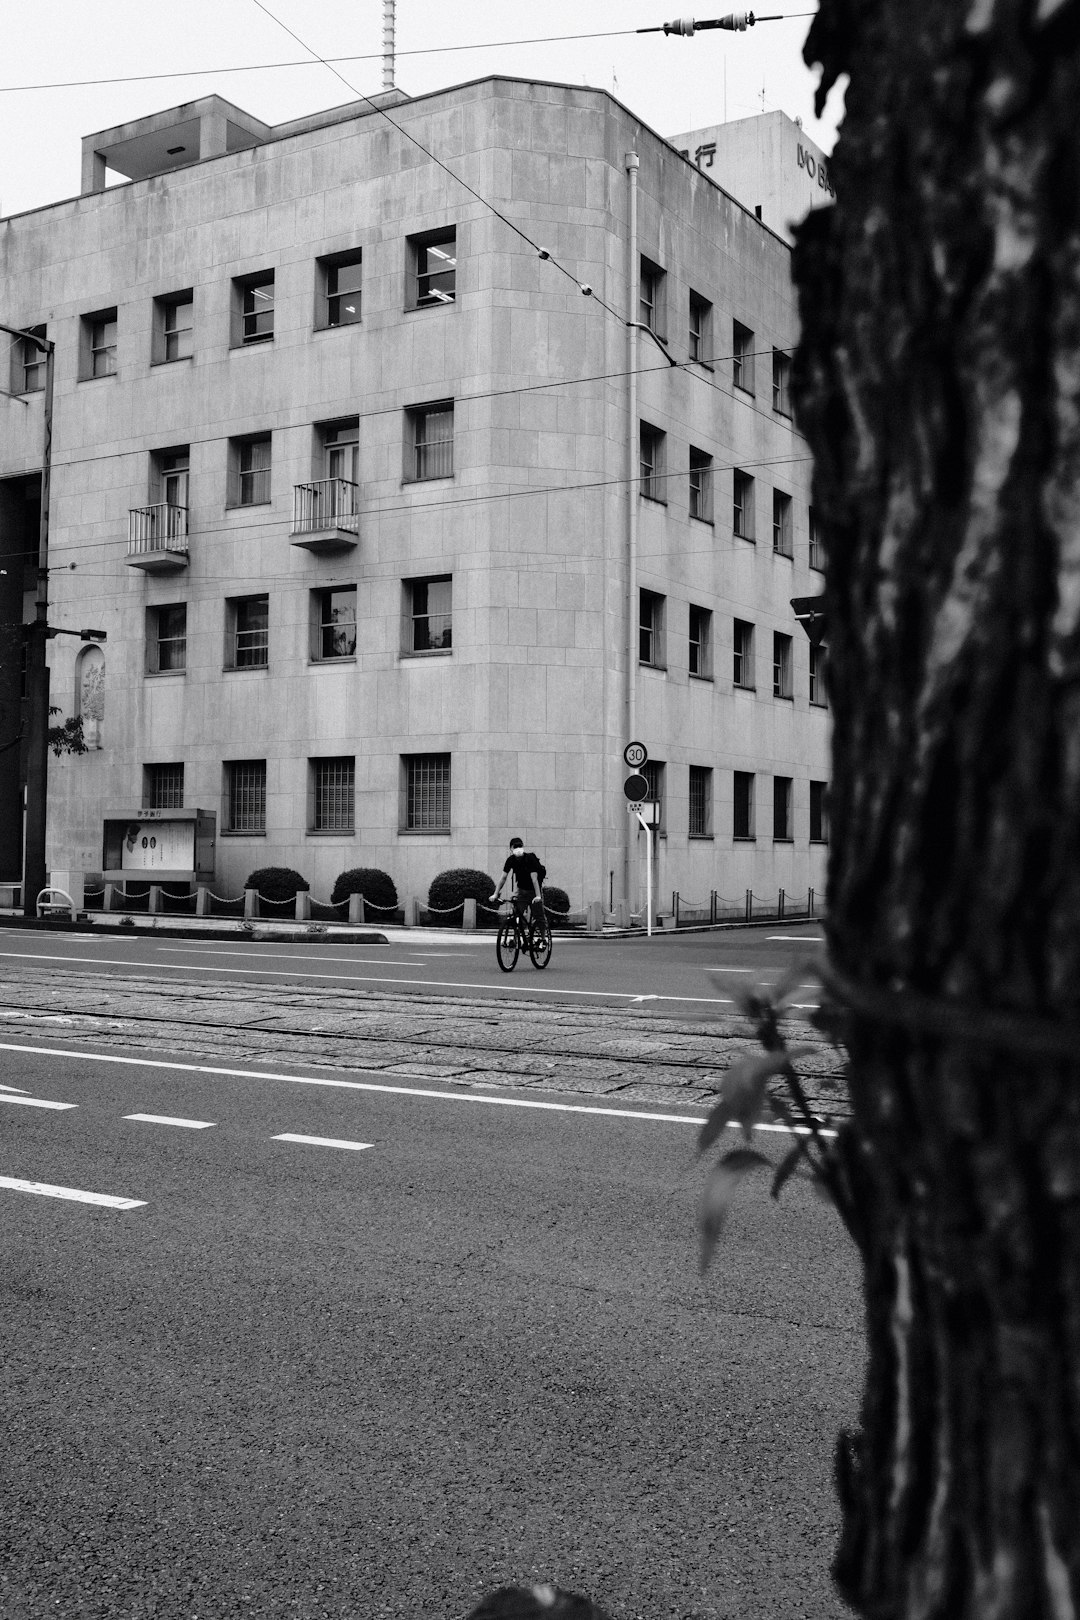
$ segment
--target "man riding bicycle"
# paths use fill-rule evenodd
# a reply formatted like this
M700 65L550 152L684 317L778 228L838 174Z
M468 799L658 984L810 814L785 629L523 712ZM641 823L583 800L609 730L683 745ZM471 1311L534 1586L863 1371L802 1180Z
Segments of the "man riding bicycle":
M538 906L543 914L542 882L547 872L535 853L524 851L523 840L519 837L513 837L509 845L510 853L504 865L503 874L496 890L491 897L492 903L497 903L508 878L513 877L514 883L513 905L515 914L522 916L532 907Z

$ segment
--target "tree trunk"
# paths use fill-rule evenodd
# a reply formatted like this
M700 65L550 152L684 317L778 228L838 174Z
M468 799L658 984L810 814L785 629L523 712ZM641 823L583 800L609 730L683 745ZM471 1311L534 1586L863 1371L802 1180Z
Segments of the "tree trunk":
M850 73L844 127L830 167L840 201L801 227L795 259L804 334L796 360L797 413L816 457L814 503L827 542L826 604L834 730L828 937L852 1060L853 1127L841 1146L864 1265L869 1363L858 1434L841 1437L837 1465L845 1522L834 1573L846 1600L873 1620L1080 1620L1080 0L823 0L805 54L824 66L821 99L838 75Z

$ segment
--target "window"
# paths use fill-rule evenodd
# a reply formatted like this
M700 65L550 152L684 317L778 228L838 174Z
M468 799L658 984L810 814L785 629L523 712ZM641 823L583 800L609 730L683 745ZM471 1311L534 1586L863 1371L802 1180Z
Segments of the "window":
M355 757L313 758L310 762L310 785L309 830L316 832L339 832L352 833L354 829L355 781Z
M708 365L712 362L711 345L711 328L712 304L691 289L689 296L689 324L688 347L690 361Z
M410 653L451 651L452 645L452 576L441 576L428 579L405 580L405 618L404 651Z
M754 669L754 627L749 623L736 619L734 623L734 651L733 682L735 686L753 690L755 686Z
M454 407L452 402L441 402L433 405L408 409L406 413L407 436L406 481L416 481L453 476Z
M659 816L655 831L659 835L666 834L664 791L665 783L665 765L663 761L649 760L641 769L641 774L644 775L649 785L647 799L660 805Z
M712 522L712 456L691 446L689 452L689 516L705 522Z
M151 499L157 503L186 513L189 502L190 451L187 445L151 453Z
M642 422L639 433L640 453L640 494L654 500L663 501L665 492L663 485L662 465L664 440L665 436L662 432Z
M809 509L809 550L808 561L811 568L818 570L825 570L825 551L819 523L814 509L811 505Z
M331 328L359 322L361 318L362 254L360 250L347 253L326 256L317 260L318 290L318 305L315 325L320 328Z
M155 674L180 673L186 669L186 631L187 609L185 603L158 605L148 610L147 637L147 672Z
M191 357L193 352L193 293L191 289L155 299L153 312L152 361L156 363L167 363Z
M271 498L271 434L266 434L230 441L233 469L233 487L231 504L241 506L268 504Z
M733 474L733 535L754 542L753 477L736 468Z
M358 482L358 461L359 417L351 417L320 425L319 432L325 477L330 480L343 480L355 486Z
M404 776L403 831L450 831L451 756L447 754L423 754L403 756Z
M420 308L452 303L456 300L456 228L449 228L408 238L410 258L410 288L406 304L408 308Z
M792 779L774 775L773 782L773 840L790 841L792 837L791 824L792 798Z
M84 316L81 323L80 380L87 380L116 374L117 310L113 308Z
M773 410L781 414L791 416L790 390L791 360L786 350L773 349Z
M819 645L811 645L809 661L809 700L812 705L826 707L828 702L825 675L826 656L824 648Z
M663 312L663 293L665 274L661 268L643 256L640 262L639 307L639 320L641 324L658 336L663 338L666 327Z
M778 490L773 491L773 553L790 558L793 554L792 533L792 498Z
M690 838L708 838L712 836L712 769L707 767L689 766L689 813L688 830Z
M788 698L793 697L792 676L792 637L778 632L773 634L773 697Z
M829 836L827 796L827 782L810 780L810 799L809 838L811 842L827 843Z
M184 796L184 763L168 763L164 764L150 764L144 766L144 783L143 806L150 809L168 809L183 808Z
M232 347L244 347L272 341L274 336L275 276L272 269L233 279Z
M754 333L736 320L733 324L732 346L733 384L750 395L754 395Z
M236 669L268 667L268 620L269 598L265 594L227 600L227 630L226 667Z
M664 642L664 618L665 598L647 589L641 589L639 593L639 663L658 668L664 668L666 664Z
M712 611L691 604L689 610L689 674L700 679L712 679Z
M233 833L266 833L266 760L229 761L225 765L226 795L225 831Z
M733 837L737 840L754 839L754 774L736 771L733 774Z
M17 395L44 390L46 374L46 353L27 338L14 340L12 347L11 391ZM25 329L41 339L47 338L47 328L43 323Z
M321 590L312 593L312 660L317 661L348 659L355 657L357 638L357 593L355 585Z

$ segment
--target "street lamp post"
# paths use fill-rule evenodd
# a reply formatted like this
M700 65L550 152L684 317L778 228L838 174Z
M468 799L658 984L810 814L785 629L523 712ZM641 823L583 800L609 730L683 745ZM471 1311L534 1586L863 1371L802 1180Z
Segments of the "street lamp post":
M34 333L0 323L0 330L33 345L45 354L44 414L39 527L34 620L27 626L27 709L26 798L22 896L23 914L29 917L36 915L36 897L46 884L46 826L49 702L49 673L46 658L48 599L48 559L55 343Z

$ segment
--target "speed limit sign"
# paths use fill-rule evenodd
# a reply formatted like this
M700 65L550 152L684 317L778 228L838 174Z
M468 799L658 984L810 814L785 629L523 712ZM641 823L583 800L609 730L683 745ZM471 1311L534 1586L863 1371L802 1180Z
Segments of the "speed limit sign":
M633 770L639 770L646 762L648 758L648 753L644 744L639 741L631 741L625 748L623 753L624 763Z

